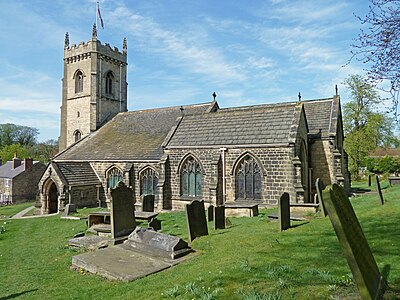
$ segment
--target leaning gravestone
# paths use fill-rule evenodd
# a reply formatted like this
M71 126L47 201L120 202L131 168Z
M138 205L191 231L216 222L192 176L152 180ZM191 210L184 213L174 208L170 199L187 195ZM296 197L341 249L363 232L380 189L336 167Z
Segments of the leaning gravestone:
M331 188L326 188L323 192L324 203L330 219L347 260L360 293L362 299L380 299L383 295L385 286L385 282L379 271L375 260L350 202L343 188L336 184Z
M189 237L190 243L196 238L201 236L208 235L208 231L206 218L204 204L204 200L201 201L195 200L186 205L186 216L188 228Z
M129 235L136 227L135 217L134 213L133 190L127 187L123 182L119 182L117 187L111 191L111 208L110 212L111 220L111 238L116 241Z
M221 206L216 206L214 210L214 223L215 229L225 229L225 206L223 205Z
M372 176L370 173L368 176L368 187L370 187L371 186Z
M283 231L290 228L290 201L289 194L285 192L286 193L283 193L278 202L279 209L278 213L279 225L279 231Z
M375 179L377 191L379 196L379 199L382 205L384 205L384 200L381 189L380 185L379 176L377 175L375 175Z
M214 207L213 205L209 205L208 210L207 208L207 212L208 218L207 218L209 222L214 220Z
M323 202L322 192L325 187L324 183L323 182L320 178L317 178L316 183L316 187L317 195L319 203L319 207L321 212L324 216L325 217L327 216L327 212Z
M147 195L143 197L142 210L142 211L147 212L154 212L154 208L155 196L153 195Z

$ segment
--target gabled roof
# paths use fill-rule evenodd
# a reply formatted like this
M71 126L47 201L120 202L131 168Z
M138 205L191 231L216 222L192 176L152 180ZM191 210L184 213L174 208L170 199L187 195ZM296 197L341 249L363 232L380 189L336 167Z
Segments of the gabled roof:
M281 104L275 104L222 109L212 113L193 116L184 116L170 139L166 145L167 148L180 147L192 147L234 145L265 145L288 144L295 141L293 139L297 133L299 118L302 108L301 103L285 103Z
M120 113L98 130L80 141L56 156L53 161L85 161L108 160L159 160L163 154L162 144L167 135L170 130L176 123L177 118L182 115L181 106L126 112ZM186 115L202 113L207 113L218 108L218 104L215 101L202 104L183 106L183 113Z
M7 161L5 164L0 166L0 178L7 178L11 179L14 178L20 174L25 171L25 165L24 161L21 161L21 165L16 168L13 168L13 161ZM35 164L39 162L37 161L32 162Z
M96 174L92 168L89 162L52 162L51 165L59 175L61 172L61 180L67 185L75 186L80 185L87 185L100 184L100 181Z

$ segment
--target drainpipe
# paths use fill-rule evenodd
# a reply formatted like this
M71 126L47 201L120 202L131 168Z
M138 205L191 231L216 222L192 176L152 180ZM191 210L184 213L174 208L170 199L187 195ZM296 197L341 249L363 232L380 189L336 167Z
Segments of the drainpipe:
M222 156L222 172L223 190L223 194L222 205L225 205L226 199L226 186L225 169L225 150L226 152L227 148L220 148L220 149Z

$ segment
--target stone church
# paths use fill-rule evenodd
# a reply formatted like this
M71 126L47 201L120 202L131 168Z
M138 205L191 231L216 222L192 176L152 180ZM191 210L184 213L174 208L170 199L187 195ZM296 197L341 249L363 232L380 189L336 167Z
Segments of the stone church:
M289 192L292 202L309 203L314 201L316 177L322 178L326 184L338 183L348 189L350 184L350 177L347 166L347 156L343 148L343 131L340 99L337 94L331 98L230 108L220 108L216 100L200 104L132 111L127 112L127 46L125 38L121 51L99 41L94 26L91 41L70 46L68 32L65 37L64 60L64 74L62 86L61 126L59 143L61 151L50 162L39 183L42 213L52 213L63 211L66 204L70 203L79 206L106 206L110 199L110 192L120 180L134 189L133 201L139 206L144 195L155 195L156 210L183 209L184 205L195 199L203 199L207 205L218 205L224 203L257 203L261 206L274 206L283 192Z

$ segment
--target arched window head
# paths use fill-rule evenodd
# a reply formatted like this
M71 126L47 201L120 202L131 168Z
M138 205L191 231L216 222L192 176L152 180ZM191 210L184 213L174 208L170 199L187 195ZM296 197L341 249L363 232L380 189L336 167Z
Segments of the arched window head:
M114 167L108 171L107 174L107 180L108 188L113 189L115 188L120 181L123 181L123 175L121 170L116 167Z
M261 199L262 182L261 177L261 172L260 168L254 158L250 155L246 155L239 163L236 172L236 198L241 199L250 200Z
M139 177L140 179L140 194L141 196L152 195L157 195L158 193L158 188L157 190L158 182L158 175L151 167L147 168L141 172Z
M77 129L74 133L74 137L75 141L76 142L80 140L82 136L82 133L78 130Z
M105 90L106 94L112 94L113 92L113 85L114 77L112 72L110 70L106 75L106 88Z
M183 164L181 170L180 179L181 177L181 195L185 196L189 196L193 197L202 195L202 174L201 167L198 161L192 157L188 157Z
M82 71L78 70L75 75L75 93L79 93L83 92L83 76L84 78Z

